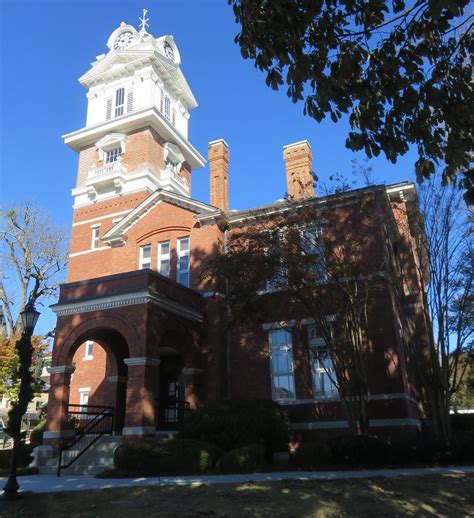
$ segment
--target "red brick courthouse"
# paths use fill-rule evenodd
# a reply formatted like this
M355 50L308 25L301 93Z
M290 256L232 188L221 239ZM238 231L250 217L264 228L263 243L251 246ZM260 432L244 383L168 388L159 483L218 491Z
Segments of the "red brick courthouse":
M373 357L370 367L370 427L376 432L419 429L420 415L416 395L403 352L405 340L415 340L421 346L428 340L429 326L417 272L422 264L422 238L415 186L410 183L370 187L319 198L312 190L312 154L307 140L283 147L289 201L279 200L272 205L243 211L229 210L228 184L229 150L225 140L209 142L210 203L191 198L192 173L207 162L187 139L190 111L198 105L180 69L180 55L171 35L158 38L124 23L109 37L107 53L100 55L79 81L87 89L88 109L85 127L64 136L65 143L79 154L77 181L73 191L74 207L68 281L61 286L59 301L53 306L58 318L53 354L46 440L53 442L71 433L67 418L69 404L113 406L115 432L134 437L154 435L156 430L180 428L183 405L194 407L203 401L228 397L255 397L275 400L288 410L295 431L321 430L339 432L347 427L338 397L324 369L311 357L309 345L318 332L306 314L287 314L286 307L275 303L274 318L241 332L225 333L225 296L209 283L204 285L200 275L208 260L216 255L235 229L271 220L273 214L286 214L299 202L311 204L320 216L322 240L341 231L338 224L330 227L321 223L367 207L373 212L373 236L378 248L367 253L367 262L377 255L377 268L388 274L397 267L403 276L403 293L396 293L389 284L382 288L370 329ZM411 312L415 326L407 326L406 312Z

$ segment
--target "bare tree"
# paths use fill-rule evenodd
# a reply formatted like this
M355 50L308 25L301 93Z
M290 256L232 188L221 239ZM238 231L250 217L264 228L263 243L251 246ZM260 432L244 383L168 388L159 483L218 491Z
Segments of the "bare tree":
M14 338L17 333L21 332L21 321L19 314L28 302L41 303L42 299L51 298L55 294L62 277L62 273L67 263L67 249L66 232L53 223L50 217L36 204L27 201L22 203L0 208L0 250L2 262L2 271L0 275L0 292L2 331L8 337Z
M461 360L472 350L474 331L474 251L472 239L472 221L469 210L463 201L462 192L454 186L442 188L434 180L422 185L420 191L420 206L424 219L427 241L430 278L426 278L420 268L420 275L425 285L426 299L433 323L434 338L430 344L426 403L433 422L435 432L449 450L451 442L450 411L452 395L457 392L464 377L467 362Z
M371 254L384 240L375 243L378 238L374 228L373 210L361 203L342 214L337 211L324 211L324 216L308 202L299 209L294 205L280 216L272 214L271 218L230 233L225 252L212 262L206 273L208 277L221 279L229 284L228 301L230 308L230 325L234 326L261 321L268 315L275 317L275 307L284 307L288 315L311 318L325 346L312 346L311 355L322 365L338 392L352 432L361 435L369 434L369 406L370 388L368 366L370 351L368 336L369 319L377 292L388 279L387 260L388 254ZM334 235L326 234L320 224L323 218L325 228L338 230ZM331 369L327 368L326 358L331 358ZM386 269L386 275L373 274Z
M18 386L19 358L16 343L23 331L20 313L28 302L41 305L42 300L50 298L55 294L67 262L67 244L65 231L56 226L47 214L37 205L31 202L25 202L0 208L0 249L2 264L0 279L0 390L9 394L10 398L14 400L18 397ZM33 336L32 362L39 374L41 370L41 362L47 348L47 336ZM34 388L40 385L39 376L33 377Z

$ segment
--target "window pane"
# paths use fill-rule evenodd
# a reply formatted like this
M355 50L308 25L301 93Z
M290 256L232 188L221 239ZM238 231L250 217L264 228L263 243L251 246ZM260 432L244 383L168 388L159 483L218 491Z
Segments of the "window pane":
M151 246L145 246L143 247L142 248L142 257L143 259L147 259L151 257Z
M181 251L185 251L189 250L189 239L185 238L186 239L180 239L179 242L179 250Z
M294 378L291 376L274 376L273 379L273 394L275 399L295 399Z
M187 255L179 258L179 261L178 270L182 271L190 269L189 268L189 256Z
M160 261L159 272L160 273L165 276L169 276L170 274L170 263L169 259L163 259Z
M169 242L163 242L165 243L160 243L160 253L164 255L169 254L170 250L170 246Z
M183 272L178 274L178 283L179 283L187 287L189 286L189 273L187 272Z

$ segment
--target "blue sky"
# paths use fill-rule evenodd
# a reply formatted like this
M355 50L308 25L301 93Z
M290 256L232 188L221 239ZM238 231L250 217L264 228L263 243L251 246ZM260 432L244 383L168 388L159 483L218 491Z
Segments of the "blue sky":
M224 137L230 149L230 205L232 209L243 209L272 202L284 196L286 190L282 152L283 145L305 139L310 142L313 154L313 168L322 182L335 173L351 176L351 160L358 156L362 163L364 157L345 150L344 143L348 127L345 123L335 124L328 120L320 124L303 115L303 103L293 104L283 91L275 92L265 85L264 75L255 69L252 62L243 60L233 39L239 30L226 0L147 0L139 1L97 0L0 0L1 75L0 92L0 194L2 202L12 202L27 198L36 200L51 212L58 224L70 226L72 215L70 190L74 186L77 169L77 155L63 144L60 136L83 127L86 115L86 91L77 81L97 55L107 51L106 44L109 35L123 21L138 26L143 6L149 10L150 32L155 36L172 33L180 51L183 71L200 105L191 113L189 140L206 157L207 142ZM413 179L414 154L408 154L394 166L382 158L370 161L375 179L389 183ZM193 197L208 202L209 198L208 167L193 173ZM43 315L38 326L39 332L50 328L55 321L49 310L42 309Z

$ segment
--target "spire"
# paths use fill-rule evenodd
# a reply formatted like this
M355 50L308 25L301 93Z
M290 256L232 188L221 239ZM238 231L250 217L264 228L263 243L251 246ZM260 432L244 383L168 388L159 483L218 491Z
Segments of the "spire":
M149 27L149 23L148 25L149 20L146 15L147 15L148 10L147 9L143 9L143 16L141 17L139 17L140 23L140 34L143 35L147 34L147 27Z

